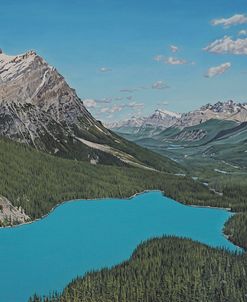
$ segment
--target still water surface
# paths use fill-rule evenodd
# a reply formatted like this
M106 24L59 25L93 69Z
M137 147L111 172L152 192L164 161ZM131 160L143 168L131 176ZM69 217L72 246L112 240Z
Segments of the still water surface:
M200 208L186 206L165 197L158 190L138 195L134 198L121 200L117 199L87 200L68 202L59 207L45 218L34 223L13 228L0 229L0 302L27 302L28 297L35 292L42 295L54 290L60 290L75 277L93 269L97 269L117 264L129 258L136 246L142 241L155 236L173 235L191 238L215 247L224 247L233 251L238 249L223 236L222 229L225 222L232 214L226 211L218 209Z

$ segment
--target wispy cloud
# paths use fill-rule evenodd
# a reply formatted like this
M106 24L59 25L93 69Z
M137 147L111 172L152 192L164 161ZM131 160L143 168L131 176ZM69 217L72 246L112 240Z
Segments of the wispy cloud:
M122 111L123 107L122 105L115 105L108 107L104 107L100 109L100 112L103 113L114 113Z
M178 52L179 48L180 47L173 45L168 46L170 47L171 52L175 53Z
M212 77L220 75L224 73L231 67L231 63L227 62L222 64L221 65L209 68L205 75L205 77L209 78L213 78Z
M170 57L166 58L164 62L167 64L172 65L181 65L189 63L186 61L186 60L173 57Z
M123 88L125 89L121 89L120 92L128 93L132 93L138 90L137 88Z
M159 80L160 81L156 81L156 82L152 84L152 89L165 89L170 87L163 81Z
M178 58L172 56L168 57L166 57L163 55L158 55L153 58L156 62L162 62L166 64L173 65L182 65L190 63L188 61L184 59ZM191 63L192 65L192 62Z
M228 18L224 18L216 19L212 20L211 23L214 27L215 26L221 25L227 28L227 27L231 27L231 26L243 24L247 23L247 16L242 14L236 14Z
M113 70L112 69L107 67L103 67L99 68L99 71L103 73L109 72Z
M221 39L216 40L206 47L203 49L206 51L211 52L209 53L226 54L243 55L247 55L247 38L234 40L230 37L229 36L225 36Z
M115 104L112 106L104 107L100 109L100 112L103 113L107 113L111 114L119 112L123 110L124 109L128 108L134 110L138 110L143 109L144 105L143 103L133 102L128 102L130 103L119 104Z
M96 99L95 102L101 104L107 104L112 102L112 98L103 98L101 99Z
M128 108L135 109L135 110L138 109L143 109L144 108L144 104L143 103L131 102L130 103L123 105Z
M238 32L238 35L241 35L239 36L243 35L247 35L247 30L241 30Z
M86 108L95 108L97 105L96 101L93 99L87 99L83 100L83 103Z

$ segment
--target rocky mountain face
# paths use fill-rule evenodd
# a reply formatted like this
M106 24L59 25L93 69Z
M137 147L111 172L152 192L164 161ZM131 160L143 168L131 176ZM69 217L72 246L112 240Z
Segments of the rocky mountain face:
M6 137L12 140L23 143L48 153L67 158L87 161L94 165L100 163L114 165L130 165L152 170L158 168L163 164L165 168L169 160L159 157L155 154L125 140L115 134L107 129L89 113L76 93L67 83L63 77L55 68L51 66L41 57L32 50L24 54L15 56L9 56L0 51L0 137Z
M186 113L182 114L181 118L176 122L175 127L183 128L192 126L197 125L211 119L230 120L238 122L243 122L247 121L247 103L244 104L235 102L231 100L224 102L217 102L215 105L209 104L201 107L200 109Z
M0 53L0 135L26 143L42 150L55 153L66 149L66 142L72 138L76 139L76 137L86 131L99 131L109 135L108 131L98 122L96 121L86 109L74 90L70 88L62 76L58 73L56 69L47 64L43 59L34 52L30 51L25 54L16 56L10 56Z

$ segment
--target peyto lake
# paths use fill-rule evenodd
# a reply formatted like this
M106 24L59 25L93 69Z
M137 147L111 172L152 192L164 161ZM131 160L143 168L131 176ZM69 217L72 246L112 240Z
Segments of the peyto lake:
M26 302L30 295L37 293L42 295L54 290L62 290L65 285L78 275L82 275L87 271L117 264L129 258L138 244L142 241L155 236L173 235L191 238L215 247L224 247L234 251L238 248L228 241L222 234L222 229L225 222L232 214L224 210L218 209L201 208L186 206L165 197L158 190L138 195L131 199L122 200L118 199L87 200L68 202L57 208L45 218L34 223L12 228L0 229L0 302Z

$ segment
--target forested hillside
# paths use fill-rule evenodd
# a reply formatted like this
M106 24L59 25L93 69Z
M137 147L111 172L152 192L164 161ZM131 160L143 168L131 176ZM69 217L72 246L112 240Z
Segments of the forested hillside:
M166 195L183 202L191 203L219 205L228 207L228 203L219 196L210 191L202 185L187 177L180 177L173 174L125 166L120 167L104 165L95 165L85 162L73 160L69 160L43 153L28 146L5 139L0 139L0 172L1 176L0 181L0 189L1 195L7 198L16 206L21 206L32 219L38 218L46 214L56 205L64 201L79 198L83 199L90 198L115 197L127 197L147 189L159 189L164 191Z
M221 302L225 301L232 302L242 302L246 301L247 288L246 276L247 268L247 260L246 255L235 255L222 250L214 249L204 245L186 239L180 239L173 237L163 237L165 238L151 240L140 245L134 252L130 260L111 269L104 269L98 272L89 273L84 278L78 278L72 282L66 287L61 295L55 294L48 298L40 298L35 296L28 301L30 302L139 302Z

